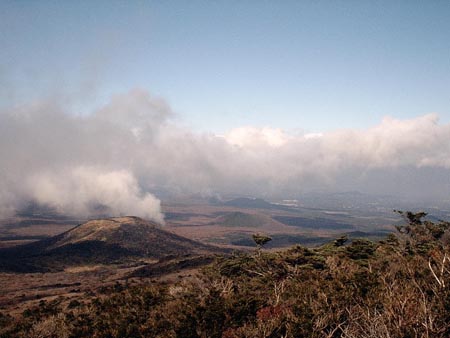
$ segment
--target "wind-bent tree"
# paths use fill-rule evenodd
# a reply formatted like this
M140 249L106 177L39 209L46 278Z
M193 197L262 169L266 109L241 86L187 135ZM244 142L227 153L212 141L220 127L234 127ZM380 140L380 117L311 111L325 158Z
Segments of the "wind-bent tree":
M260 254L262 247L267 243L272 240L272 238L268 236L260 234L253 234L252 237L257 246L257 250L259 254Z

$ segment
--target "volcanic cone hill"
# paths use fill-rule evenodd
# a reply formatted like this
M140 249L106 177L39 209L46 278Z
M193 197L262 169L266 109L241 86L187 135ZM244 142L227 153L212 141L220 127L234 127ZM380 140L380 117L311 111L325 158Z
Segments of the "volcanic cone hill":
M141 258L151 258L158 259L171 256L181 256L211 253L221 251L221 249L194 241L174 234L165 230L156 223L135 217L121 217L88 221L68 231L53 237L36 242L16 247L0 250L0 270L7 271L39 271L60 270L65 267L83 264L109 264L126 262Z
M215 223L223 226L230 227L260 227L264 225L273 223L273 220L269 217L264 215L252 214L241 212L231 212L224 215L220 216L215 219Z

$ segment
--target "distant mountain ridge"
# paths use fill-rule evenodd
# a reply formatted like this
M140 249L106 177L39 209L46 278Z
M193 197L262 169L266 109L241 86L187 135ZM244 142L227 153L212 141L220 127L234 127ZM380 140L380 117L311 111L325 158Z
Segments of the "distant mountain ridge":
M175 234L165 230L156 223L135 217L121 217L89 221L59 235L25 245L0 250L0 270L7 271L38 271L61 270L68 266L84 264L103 264L120 263L140 258L151 258L158 259L170 256L182 256L223 251L219 248L203 244Z

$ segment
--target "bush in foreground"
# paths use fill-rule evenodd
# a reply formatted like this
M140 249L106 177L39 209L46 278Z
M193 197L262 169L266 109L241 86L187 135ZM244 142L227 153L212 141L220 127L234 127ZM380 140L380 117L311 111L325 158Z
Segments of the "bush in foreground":
M377 243L365 240L354 240L348 244L346 238L341 238L320 247L311 249L299 246L281 252L261 252L220 257L212 264L202 269L196 277L171 284L150 281L146 285L109 288L90 301L74 304L66 308L53 303L53 311L29 310L29 315L3 329L2 337L19 336L54 337L55 327L60 328L66 337L200 337L204 338L263 337L339 337L347 338L422 337L450 337L450 278L448 249L449 223L424 221L425 214L401 213L407 221L405 225L397 228L398 232Z

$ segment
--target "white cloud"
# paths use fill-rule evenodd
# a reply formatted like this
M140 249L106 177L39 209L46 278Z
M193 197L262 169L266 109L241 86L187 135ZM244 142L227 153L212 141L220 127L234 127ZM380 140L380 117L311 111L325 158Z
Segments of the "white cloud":
M268 147L266 146L275 147L279 147L283 145L288 141L290 137L280 129L278 128L262 127L264 128L246 127L241 127L233 129L225 135L225 139L231 144L236 145L242 147L247 147L251 148L256 147Z
M68 168L62 172L49 172L29 176L27 184L27 191L32 199L42 204L52 206L63 213L87 217L95 212L95 207L104 206L116 215L132 215L154 220L163 223L163 216L160 211L160 201L149 193L142 193L135 179L131 173L125 170L115 171L106 171L100 168L84 167Z
M161 219L158 201L150 194L154 191L163 189L173 193L225 193L262 195L292 196L306 190L317 189L339 190L356 189L368 192L397 193L401 195L442 196L449 193L449 183L434 179L450 177L450 125L439 123L437 115L432 114L407 120L385 118L381 123L366 130L339 130L318 134L289 134L279 129L247 127L232 130L223 137L207 134L197 134L176 125L171 118L173 114L167 103L140 89L114 97L109 104L88 116L79 117L68 114L58 102L45 102L0 112L0 213L7 214L30 199L55 205L63 212L86 214L93 203L107 205L113 214L137 214L148 218Z

